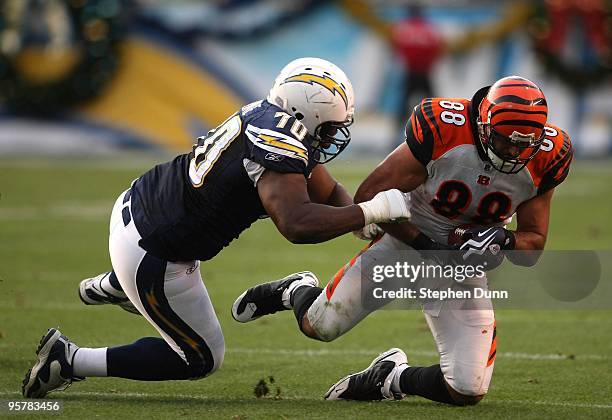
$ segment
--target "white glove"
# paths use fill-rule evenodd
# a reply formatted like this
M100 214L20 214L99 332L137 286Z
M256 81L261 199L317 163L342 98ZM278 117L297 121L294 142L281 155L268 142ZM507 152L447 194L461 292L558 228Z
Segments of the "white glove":
M364 226L374 223L389 223L398 222L410 218L410 209L408 204L409 196L396 189L393 189L385 191L379 192L371 200L357 204L361 207L364 214L365 222Z
M362 240L369 241L373 240L379 236L385 233L385 231L375 224L369 224L358 230L353 231L353 234L358 238Z

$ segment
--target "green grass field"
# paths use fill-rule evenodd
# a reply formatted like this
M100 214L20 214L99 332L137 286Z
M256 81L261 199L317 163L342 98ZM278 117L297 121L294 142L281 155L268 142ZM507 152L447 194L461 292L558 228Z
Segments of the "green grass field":
M497 316L499 342L495 372L488 396L476 407L454 408L415 397L399 402L364 403L323 401L322 394L342 375L365 367L378 352L393 346L404 348L413 364L426 365L438 362L433 340L420 311L382 311L372 315L351 332L332 343L319 343L305 338L298 332L293 314L289 312L244 325L232 321L229 310L235 297L248 286L304 269L313 270L324 282L363 245L349 235L322 245L293 245L284 240L269 221L261 221L212 261L203 264L201 270L225 333L227 352L223 367L211 377L199 381L147 383L107 378L92 378L50 398L64 401L63 416L74 418L167 418L171 417L226 418L446 418L453 416L464 418L612 418L612 311L498 311ZM78 299L76 289L79 279L110 269L107 252L108 216L116 196L152 163L149 159L123 159L0 161L0 400L19 398L22 376L34 361L36 344L48 327L57 326L78 345L91 347L123 344L156 333L144 320L114 307L84 307ZM558 191L554 201L548 247L552 249L612 249L612 170L610 162L577 163L570 178ZM363 163L335 165L331 170L352 192L373 165ZM273 376L269 397L255 398L253 389L260 379Z

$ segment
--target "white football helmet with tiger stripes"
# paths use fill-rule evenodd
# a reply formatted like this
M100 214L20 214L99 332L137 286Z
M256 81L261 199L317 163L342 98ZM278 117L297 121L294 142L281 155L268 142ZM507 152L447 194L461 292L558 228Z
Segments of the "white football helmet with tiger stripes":
M307 57L294 60L285 66L278 75L267 97L267 101L278 106L301 122L306 128L309 134L314 138L315 160L320 163L328 162L337 156L350 143L350 134L348 127L352 124L354 111L354 94L351 82L343 71L331 62L318 58Z

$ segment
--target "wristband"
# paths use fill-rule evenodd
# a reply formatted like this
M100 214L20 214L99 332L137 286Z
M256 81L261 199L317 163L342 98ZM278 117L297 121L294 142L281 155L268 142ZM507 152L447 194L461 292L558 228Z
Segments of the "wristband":
M383 219L381 214L376 214L378 213L374 207L371 203L371 201L368 201L356 204L361 208L363 213L365 222L364 223L364 227L372 223L378 223Z

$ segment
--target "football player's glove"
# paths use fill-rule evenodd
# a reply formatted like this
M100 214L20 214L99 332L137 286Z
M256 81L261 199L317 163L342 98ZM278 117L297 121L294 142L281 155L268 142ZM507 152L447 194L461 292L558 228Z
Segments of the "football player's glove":
M399 222L410 218L409 196L397 189L391 189L389 190L380 192L374 196L371 200L364 202L358 203L363 212L365 221L364 226L374 223L390 223Z
M503 262L505 250L514 250L516 241L514 233L501 227L475 227L466 230L461 234L462 243L458 245L462 260L467 264L476 265L485 265L485 271L491 270L497 267Z
M419 233L419 234L409 245L418 251L449 251L457 248L450 246L445 245L434 240L423 233Z
M490 271L501 265L505 256L503 251L515 249L515 238L512 232L500 227L477 227L463 230L460 234L462 241L457 244L449 246L437 242L422 233L417 236L410 245L416 250L421 251L424 258L429 259L440 265L470 265L474 266L479 265L483 266L484 271Z
M449 246L438 242L420 232L419 234L409 245L420 253L423 258L433 261L435 263L443 266L448 265L457 265L462 264L461 255L457 252L458 246Z
M376 224L369 224L358 230L353 231L353 234L359 239L367 241L371 241L384 234L386 232Z

